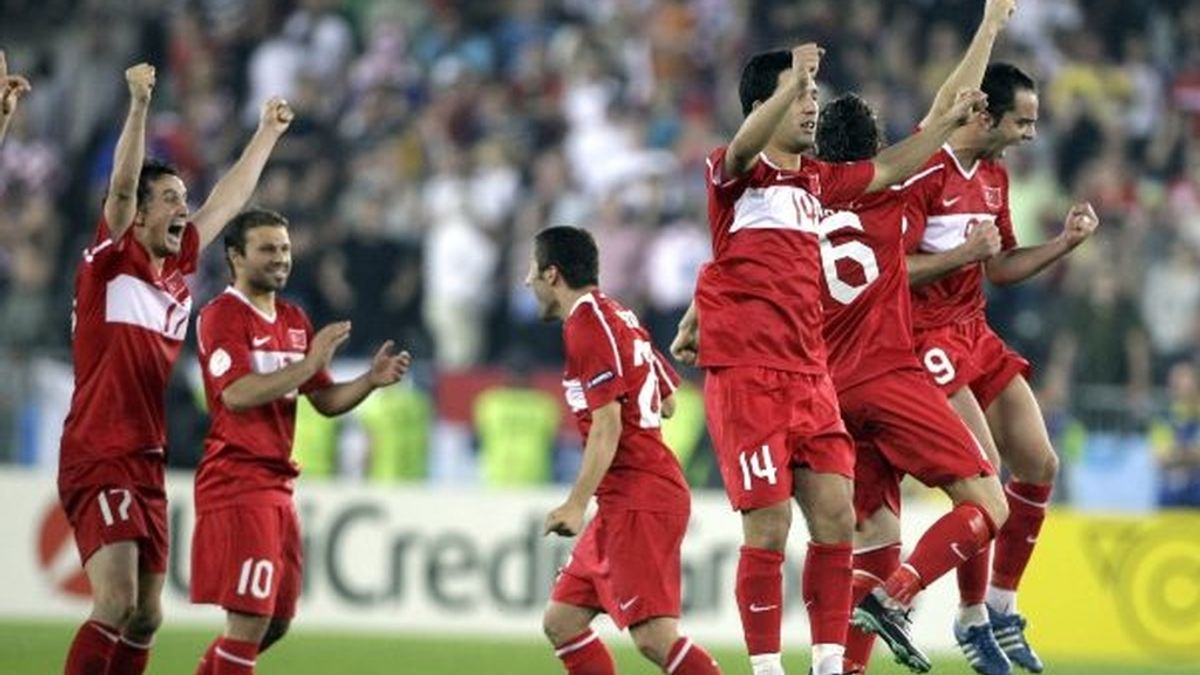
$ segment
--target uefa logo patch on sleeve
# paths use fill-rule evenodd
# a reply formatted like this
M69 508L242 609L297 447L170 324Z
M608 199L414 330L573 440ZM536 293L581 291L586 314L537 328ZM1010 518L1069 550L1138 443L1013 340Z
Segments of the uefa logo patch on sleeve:
M306 332L302 329L288 328L288 342L290 347L297 350L305 351L307 347L307 339Z

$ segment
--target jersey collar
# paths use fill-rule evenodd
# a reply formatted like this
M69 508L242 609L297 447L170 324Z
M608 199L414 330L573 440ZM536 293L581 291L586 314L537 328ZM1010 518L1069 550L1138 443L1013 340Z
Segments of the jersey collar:
M262 318L269 323L274 323L276 319L277 314L268 314L264 312L259 308L247 297L240 291L231 285L225 289L224 293L229 294L241 301L258 314Z

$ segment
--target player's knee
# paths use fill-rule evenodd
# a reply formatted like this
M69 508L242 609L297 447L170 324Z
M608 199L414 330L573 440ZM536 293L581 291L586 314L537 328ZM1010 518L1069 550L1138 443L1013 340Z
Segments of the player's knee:
M136 586L132 584L112 583L94 589L93 596L94 615L110 625L123 627L127 625L137 610L137 595Z
M751 547L774 551L783 551L786 547L792 519L792 508L790 502L782 502L778 504L743 512L744 543Z
M671 642L662 640L660 636L654 633L645 632L641 633L635 633L633 636L635 644L642 656L660 666L666 663L671 646Z
M855 524L854 542L855 548L874 548L899 543L901 538L899 517L886 508L881 508L876 513Z
M548 611L543 617L542 627L544 635L553 646L558 647L574 636L575 634L571 632L571 627L566 625L563 621Z
M843 503L839 500L827 499L814 504L808 511L808 523L811 539L816 542L829 544L850 542L854 535L856 520L853 508L847 503Z
M162 624L163 618L161 607L157 602L151 605L137 607L130 616L125 626L125 632L130 635L145 640L154 635Z

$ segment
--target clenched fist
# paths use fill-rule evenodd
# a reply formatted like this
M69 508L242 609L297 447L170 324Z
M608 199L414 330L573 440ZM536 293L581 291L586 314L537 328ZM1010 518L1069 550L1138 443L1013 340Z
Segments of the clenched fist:
M287 102L282 97L271 97L264 103L260 120L260 128L274 131L281 134L286 130L294 118L294 113Z
M136 102L145 103L149 102L156 80L156 68L145 62L129 67L124 73L131 97Z

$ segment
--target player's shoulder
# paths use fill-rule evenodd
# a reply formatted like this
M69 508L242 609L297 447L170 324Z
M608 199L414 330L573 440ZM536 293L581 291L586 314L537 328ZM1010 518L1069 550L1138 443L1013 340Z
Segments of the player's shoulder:
M283 317L284 321L290 325L299 324L308 324L309 318L302 306L294 302L281 298L277 297L275 303L277 316Z

